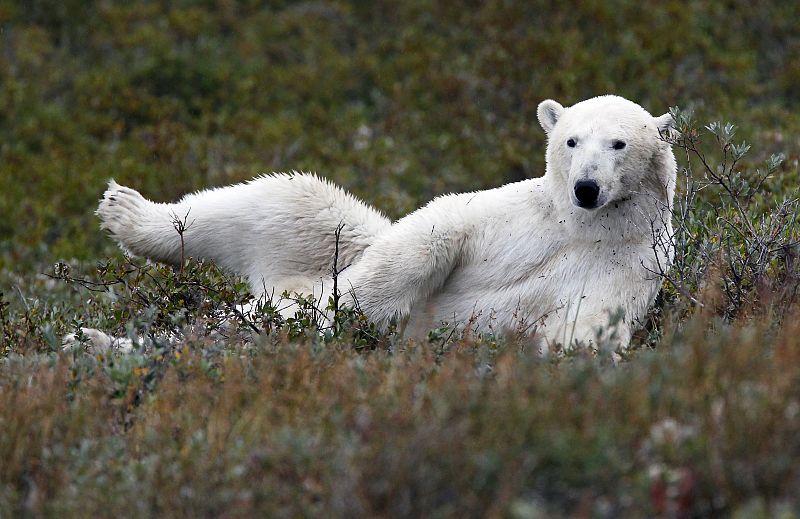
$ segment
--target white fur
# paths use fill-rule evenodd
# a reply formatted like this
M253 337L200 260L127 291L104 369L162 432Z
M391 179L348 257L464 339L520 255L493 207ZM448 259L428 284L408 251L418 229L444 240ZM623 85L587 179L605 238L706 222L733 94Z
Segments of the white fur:
M501 333L534 329L549 342L593 341L612 313L622 307L626 316L616 332L625 344L657 294L661 281L648 271L671 262L672 250L653 247L654 237L671 235L670 218L677 166L670 148L658 135L670 125L669 115L654 118L637 104L616 96L601 96L565 108L550 99L541 103L537 114L548 136L546 175L485 191L442 196L393 224L380 213L326 181L309 174L279 174L261 177L247 183L194 193L171 205L149 202L136 191L111 182L97 210L103 225L128 252L173 264L181 259L181 242L172 220L185 218L188 228L184 234L185 256L210 258L222 267L247 277L255 295L289 292L312 293L328 301L337 225L342 224L339 261L341 290L352 290L362 310L383 327L394 318L406 323L406 334L422 336L443 321ZM574 182L589 179L599 184L601 206L591 211L575 206ZM622 151L611 148L616 139L627 143ZM566 146L568 138L577 141L574 148Z

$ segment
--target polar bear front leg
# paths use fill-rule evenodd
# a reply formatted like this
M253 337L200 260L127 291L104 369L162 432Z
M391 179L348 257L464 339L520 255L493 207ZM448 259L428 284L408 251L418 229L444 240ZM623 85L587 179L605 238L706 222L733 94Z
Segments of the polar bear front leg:
M357 305L370 319L381 327L386 327L393 319L403 319L409 315L414 304L427 298L442 286L452 271L461 254L466 235L464 229L450 223L441 221L434 225L430 224L424 209L407 217L395 224L366 249L361 259L344 273L344 282L340 284L343 295L342 302L347 305Z

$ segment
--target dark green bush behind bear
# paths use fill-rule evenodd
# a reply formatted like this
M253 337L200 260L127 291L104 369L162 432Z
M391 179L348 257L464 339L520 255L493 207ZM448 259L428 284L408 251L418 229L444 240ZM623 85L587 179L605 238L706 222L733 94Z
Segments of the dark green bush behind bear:
M800 9L792 2L733 2L723 6L713 2L583 2L580 9L552 2L402 2L327 3L323 2L7 2L0 3L0 168L0 213L11 216L0 221L0 261L8 267L56 257L85 259L111 249L96 231L91 212L106 180L112 176L158 198L172 199L190 190L247 179L261 173L292 168L316 171L345 185L397 217L442 192L488 187L543 173L544 136L535 123L535 107L542 98L553 97L566 104L609 91L635 100L655 113L673 105L696 106L702 119L735 119L745 139L760 138L757 161L778 150L798 126L790 111L798 106L800 39L795 23Z

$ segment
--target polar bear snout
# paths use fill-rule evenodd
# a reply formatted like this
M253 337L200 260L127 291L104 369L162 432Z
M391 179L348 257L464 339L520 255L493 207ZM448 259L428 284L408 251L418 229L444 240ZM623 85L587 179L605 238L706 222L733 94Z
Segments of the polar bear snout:
M600 192L600 186L593 180L580 180L574 184L574 192L576 205L582 208L591 209L598 207L598 200Z

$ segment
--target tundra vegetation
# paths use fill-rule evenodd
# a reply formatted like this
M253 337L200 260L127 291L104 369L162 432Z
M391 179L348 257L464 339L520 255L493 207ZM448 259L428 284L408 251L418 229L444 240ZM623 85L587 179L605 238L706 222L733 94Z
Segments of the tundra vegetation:
M798 193L800 145L800 4L793 2L583 2L580 8L546 2L307 2L0 0L0 517L173 516L594 517L797 516L800 511L800 342ZM608 91L633 99L655 114L672 105L679 133L669 135L680 164L674 220L675 265L659 270L664 288L646 326L616 364L608 347L558 352L542 357L527 339L461 336L444 327L431 331L428 342L410 342L377 331L356 312L339 312L333 326L321 329L311 303L296 319L282 320L270 304L243 314L240 305L250 299L244 282L188 257L178 270L124 257L99 231L92 212L109 176L158 200L290 168L319 172L397 217L443 192L487 188L544 172L544 137L534 114L539 101L550 97L568 104ZM85 326L142 338L130 354L61 348L61 336Z

